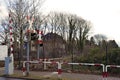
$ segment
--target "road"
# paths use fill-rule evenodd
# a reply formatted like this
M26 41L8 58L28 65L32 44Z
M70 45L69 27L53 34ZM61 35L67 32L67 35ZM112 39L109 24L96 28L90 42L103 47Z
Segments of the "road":
M20 79L8 78L0 77L0 80L26 80L24 79Z
M61 75L62 78L69 80L103 80L103 79L102 75L98 75L86 74L70 73L64 73L64 71ZM38 76L47 77L58 77L57 72L44 72L36 71L38 72L32 71L30 71L30 75ZM108 77L108 79L106 80L120 80L120 78L112 77ZM15 73L13 74L18 74L22 76L22 71L15 70ZM0 68L0 73L4 73L3 67L1 70ZM1 78L0 80L2 80ZM4 79L3 78L3 80L4 80Z
M103 79L102 75L98 75L84 74L70 73L62 73L61 77L65 79L72 80L103 80ZM47 77L57 77L57 72L51 72L53 73L49 72L32 72L29 74L34 75L38 75L39 73L40 76ZM107 80L120 80L120 78L112 77L108 77Z

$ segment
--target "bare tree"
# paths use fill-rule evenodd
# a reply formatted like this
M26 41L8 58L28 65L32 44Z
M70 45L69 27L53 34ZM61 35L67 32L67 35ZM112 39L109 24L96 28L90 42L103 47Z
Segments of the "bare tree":
M67 14L66 14L59 12L50 12L48 15L47 22L46 20L47 24L48 32L56 33L60 35L65 39L66 39L66 35L67 25Z
M59 33L60 25L61 21L60 20L60 15L59 17L60 14L56 12L50 12L49 14L48 21L48 25L51 29L50 28L51 31L49 32L58 33Z
M68 38L68 51L71 55L71 60L73 63L74 59L74 55L73 51L74 49L73 50L74 46L74 45L76 34L77 29L76 25L77 21L76 17L78 16L74 15L69 14L69 16L68 14L66 20L67 18L67 23L68 29L67 27L68 34L67 32ZM73 70L73 66L71 66L72 71Z
M107 38L105 35L101 34L97 34L93 36L94 39L96 44L100 46L101 45L103 40L105 40L106 42Z
M91 46L95 44L95 41L93 37L91 37L90 40L90 46Z
M82 53L84 47L85 41L88 37L89 35L89 33L91 29L91 23L81 18L79 18L78 21L77 25L78 29L77 33L78 37L77 36L78 49L80 49L81 53Z
M0 36L1 42L0 43L2 44L6 44L7 45L9 41L8 42L8 37L9 29L8 29L6 20L3 20L1 21L2 25L1 23L2 29L1 31L0 29Z
M57 34L59 34L64 38L62 39L67 40L67 36L66 38L67 34L66 36L68 27L67 24L67 14L61 13L57 14L59 15L59 33Z
M6 0L8 7L8 11L9 11L11 15L13 20L13 25L14 23L13 28L13 32L14 30L13 34L14 38L14 42L15 42L19 41L20 49L20 51L18 55L19 55L19 59L22 60L23 56L23 51L24 37L25 35L23 34L27 31L25 31L28 27L29 25L26 18L27 16L34 17L37 15L40 15L38 14L44 1L45 0ZM35 25L32 26L35 27ZM36 24L38 24L37 22Z
M69 43L72 43L76 36L77 27L76 26L77 20L76 16L77 17L76 15L68 15L67 22L68 22L67 27L68 25L68 34L69 38L68 36Z

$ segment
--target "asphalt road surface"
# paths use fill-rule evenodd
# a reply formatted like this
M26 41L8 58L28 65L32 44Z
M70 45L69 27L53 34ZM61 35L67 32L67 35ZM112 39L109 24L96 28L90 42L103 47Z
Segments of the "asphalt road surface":
M114 77L109 77L106 79L101 76L103 75L98 75L84 74L70 73L62 73L61 77L67 80L120 80L120 78ZM51 72L53 73L49 72L32 72L29 74L34 75L38 75L39 73L40 76L47 77L58 77L57 72Z
M24 79L20 79L8 78L0 77L0 80L26 80Z
M88 74L84 74L70 73L64 73L64 71L61 75L62 78L69 80L120 80L120 78L114 77L110 77L110 75L107 79L103 79L102 75L96 75ZM45 77L58 77L57 72L44 72L36 71L38 72L32 71L30 71L30 75L33 75ZM23 76L22 75L22 71L15 70L14 72L16 73L14 74L19 73L19 75ZM0 76L0 80L22 80L20 79L5 79L1 77ZM4 69L2 68L0 68L0 73L4 73Z

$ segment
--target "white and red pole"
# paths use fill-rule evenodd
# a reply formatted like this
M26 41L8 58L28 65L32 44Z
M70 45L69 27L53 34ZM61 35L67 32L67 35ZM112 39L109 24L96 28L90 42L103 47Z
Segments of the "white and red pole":
M13 57L13 26L12 28L13 23L10 13L9 16L9 24L10 36L10 57L14 58Z
M23 71L23 76L26 76L26 66L25 68L26 61L24 61L23 64L22 73Z
M64 64L74 65L78 65L91 66L101 66L103 70L103 75L102 73L103 77L103 80L106 78L107 74L105 71L105 65L103 64L89 63L72 63L64 62L61 64Z
M63 64L58 62L58 78L61 78L62 70L62 66L61 65Z
M9 25L10 37L10 51L11 63L10 64L11 74L13 74L14 66L14 62L13 49L13 26L12 28L13 24L13 21L11 17L11 14L9 14Z
M108 68L120 68L120 65L107 65L105 69L106 71L106 77L105 75L106 79L107 80L108 74Z
M29 63L34 64L40 64L42 63L45 64L43 63L48 64L58 64L58 72L57 73L59 78L61 74L61 63L53 61L45 61L47 62L43 61L39 61L37 60L35 61L24 61L23 64L22 73L23 71L23 76L27 76L26 67L27 62L28 63L31 64Z

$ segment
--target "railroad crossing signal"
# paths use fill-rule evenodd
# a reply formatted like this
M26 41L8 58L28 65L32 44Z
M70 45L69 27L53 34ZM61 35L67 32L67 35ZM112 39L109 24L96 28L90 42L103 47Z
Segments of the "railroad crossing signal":
M31 40L37 40L38 38L37 33L31 33Z
M38 35L38 44L41 46L43 46L43 42L42 38L43 36L43 32L39 30L37 31Z

